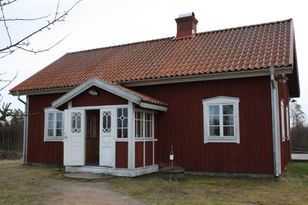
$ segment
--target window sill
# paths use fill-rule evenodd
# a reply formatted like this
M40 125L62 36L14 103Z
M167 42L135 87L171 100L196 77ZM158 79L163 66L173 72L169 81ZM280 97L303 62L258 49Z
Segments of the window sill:
M63 138L62 137L60 138L44 137L44 142L63 142Z
M234 137L230 138L229 136L229 138L223 137L219 137L215 138L206 138L204 142L205 143L234 143L239 144L240 142L239 143L239 138Z

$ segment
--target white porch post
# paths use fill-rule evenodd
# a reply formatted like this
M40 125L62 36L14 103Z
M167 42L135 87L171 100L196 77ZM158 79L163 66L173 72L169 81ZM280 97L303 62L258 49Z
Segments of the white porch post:
M129 100L128 107L128 169L135 169L135 128L135 122L134 104L130 101Z

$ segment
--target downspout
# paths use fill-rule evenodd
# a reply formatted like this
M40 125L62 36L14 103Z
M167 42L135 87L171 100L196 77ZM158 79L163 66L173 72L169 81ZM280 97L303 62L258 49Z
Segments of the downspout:
M271 67L270 70L270 77L271 97L272 117L272 125L273 145L273 149L274 169L274 173L275 177L279 177L281 173L281 148L280 139L279 118L279 109L278 88L278 84L275 78L275 68Z
M23 165L27 164L27 160L28 146L28 100L28 96L26 96L26 102L20 98L19 92L17 91L18 100L25 105L24 123L23 134L23 154L22 163Z

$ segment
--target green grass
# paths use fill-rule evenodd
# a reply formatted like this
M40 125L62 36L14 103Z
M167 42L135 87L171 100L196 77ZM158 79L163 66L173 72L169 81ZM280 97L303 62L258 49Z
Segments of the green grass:
M288 166L282 177L278 179L272 178L246 178L242 177L238 178L226 177L210 177L186 175L184 180L178 181L170 181L162 179L159 174L156 174L134 178L125 178L117 177L96 181L89 181L85 183L104 183L112 189L123 194L140 200L148 204L160 204L164 205L169 204L199 204L216 205L233 204L256 205L266 204L273 205L297 205L308 204L308 163L297 163L291 162ZM76 184L80 181L64 179L62 174L56 167L21 166L19 161L0 161L0 204L40 204L45 202L55 196L65 196L63 191L47 187L52 184Z
M308 164L300 163L290 163L286 172L279 180L272 178L241 178L213 177L195 176L187 175L184 180L178 181L172 181L164 180L157 174L132 179L128 178L113 178L108 182L113 189L122 193L133 197L150 204L206 204L210 205L227 204L279 204L283 205L292 204L308 204Z

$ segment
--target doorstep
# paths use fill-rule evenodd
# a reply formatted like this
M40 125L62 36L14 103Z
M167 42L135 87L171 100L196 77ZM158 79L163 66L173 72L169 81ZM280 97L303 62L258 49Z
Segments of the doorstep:
M152 173L160 171L159 170L159 166L157 165L151 165L149 166L141 167L133 169L119 168L114 168L98 166L66 166L65 168L65 172L70 173L90 173L103 174L107 174L115 176L132 177L134 177Z

